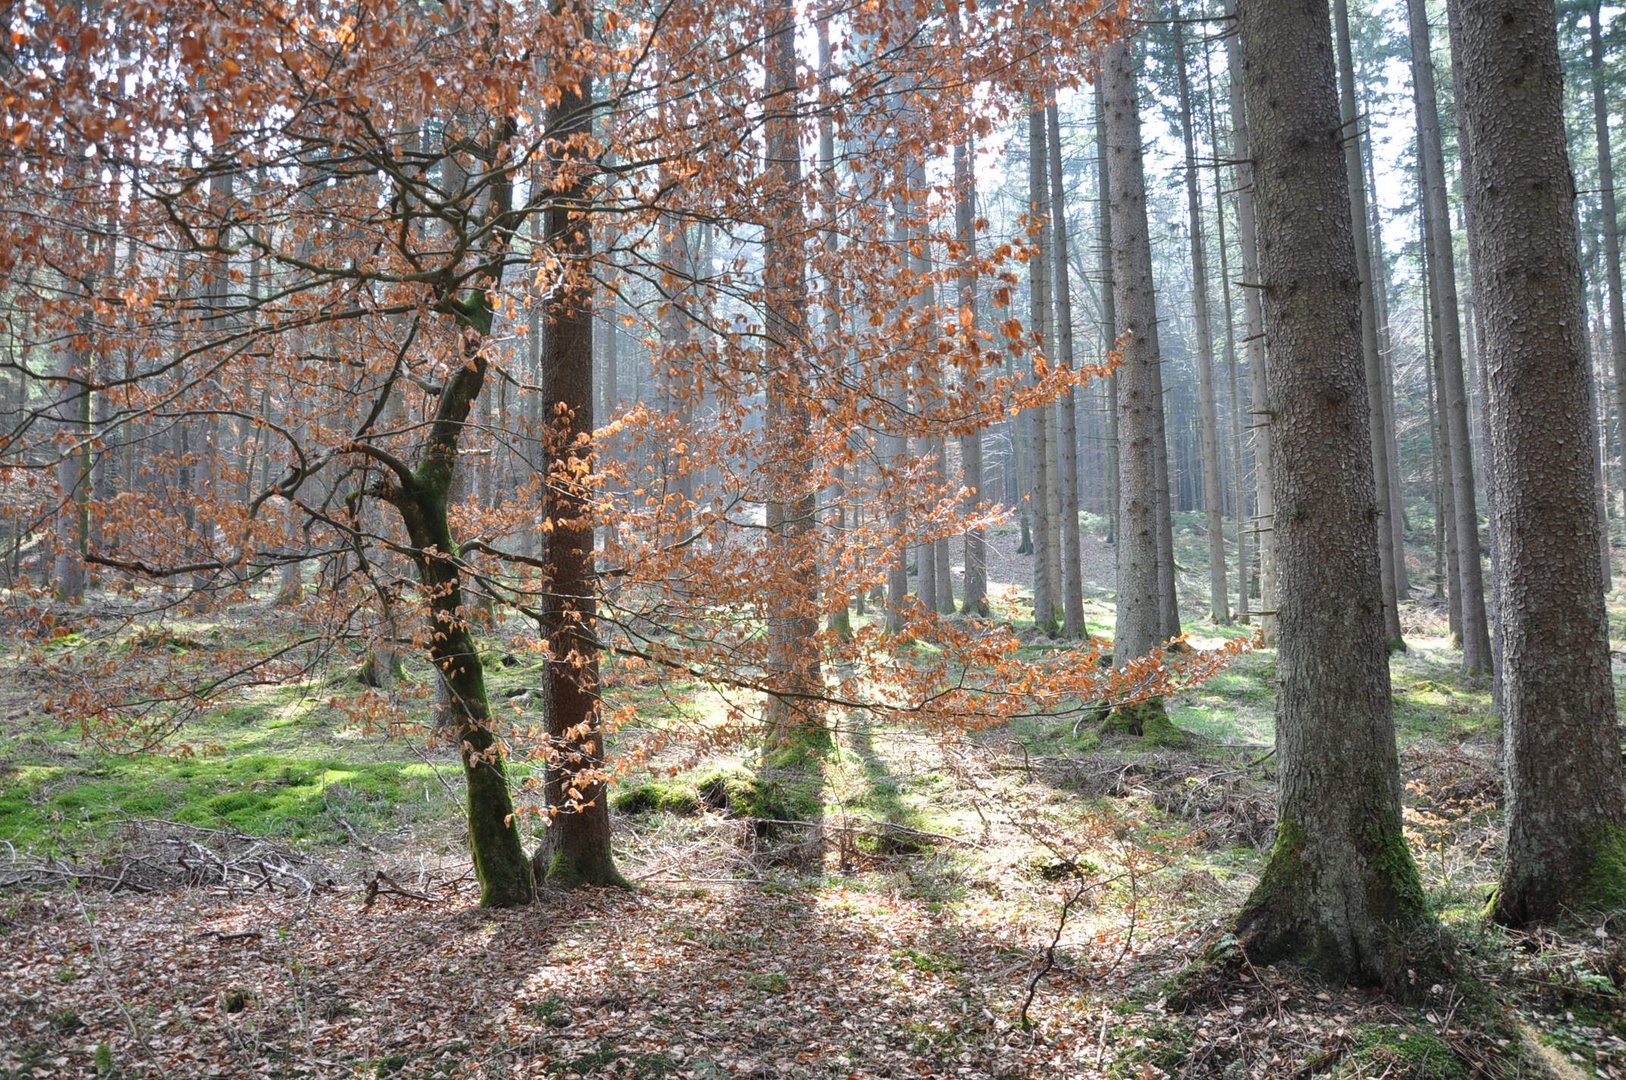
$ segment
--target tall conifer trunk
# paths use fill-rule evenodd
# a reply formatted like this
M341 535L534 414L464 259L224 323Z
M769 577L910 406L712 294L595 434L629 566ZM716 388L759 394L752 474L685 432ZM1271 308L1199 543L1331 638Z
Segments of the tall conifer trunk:
M1460 86L1459 111L1474 152L1466 190L1470 242L1484 323L1489 454L1501 598L1508 842L1495 908L1498 919L1515 924L1559 919L1590 906L1626 903L1626 805L1604 604L1589 418L1584 304L1563 113L1563 78L1552 6L1545 0L1479 0L1450 7Z
M1362 355L1359 287L1326 0L1241 0L1243 69L1259 216L1260 268L1270 365L1268 406L1275 421L1273 456L1279 573L1277 747L1281 771L1278 833L1265 871L1238 919L1237 935L1254 961L1292 957L1312 964L1334 979L1404 988L1409 960L1405 942L1427 911L1403 832L1378 560L1367 392Z

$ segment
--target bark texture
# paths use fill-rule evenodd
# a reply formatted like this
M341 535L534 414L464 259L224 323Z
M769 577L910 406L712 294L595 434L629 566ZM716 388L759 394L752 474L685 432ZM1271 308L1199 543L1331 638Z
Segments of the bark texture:
M1269 407L1275 422L1272 459L1277 505L1275 535L1279 573L1277 743L1281 772L1278 833L1268 865L1238 919L1238 936L1254 960L1295 958L1338 980L1402 988L1407 966L1405 939L1426 916L1421 888L1403 835L1378 561L1368 403L1362 356L1360 298L1326 0L1241 0L1242 64L1259 216L1260 269L1269 356Z
M1592 904L1626 903L1626 809L1604 605L1589 410L1585 308L1573 206L1575 194L1563 127L1563 80L1552 6L1543 0L1478 0L1450 8L1461 94L1458 109L1475 153L1466 198L1483 333L1494 525L1500 580L1508 845L1495 907L1497 918L1515 924L1552 920Z
M1132 58L1128 42L1118 42L1104 49L1100 79L1107 168L1110 181L1111 262L1115 313L1122 342L1122 363L1115 375L1118 404L1119 519L1116 554L1117 567L1115 661L1120 664L1145 654L1165 640L1160 609L1159 554L1160 516L1168 518L1168 499L1159 497L1158 463L1163 437L1160 364L1155 298L1153 290L1140 119Z
M1205 239L1190 88L1185 56L1184 31L1175 14L1174 51L1183 144L1195 331L1203 501L1208 535L1210 614L1216 624L1225 625L1231 622L1228 595L1216 394L1213 367L1213 342Z
M544 214L543 239L572 276L548 294L547 331L543 338L541 385L547 416L549 482L542 486L542 513L553 524L546 541L545 564L551 591L540 626L551 652L542 698L551 754L545 777L545 807L552 817L535 857L536 878L554 888L594 884L625 885L612 860L606 785L595 778L604 763L596 616L597 580L589 488L581 481L592 469L594 417L591 282L581 265L591 252L587 217L569 209L586 199L586 180L566 158L555 158L555 175L568 183ZM547 112L548 133L562 145L591 116L582 93L567 91Z
M1232 159L1234 163L1238 236L1244 280L1244 343L1249 375L1256 511L1255 523L1260 557L1261 629L1268 643L1275 639L1275 611L1278 594L1274 528L1275 507L1272 456L1273 419L1267 403L1268 359L1264 342L1263 306L1260 288L1258 240L1251 141L1246 111L1241 48L1238 34L1229 34L1225 40L1230 86L1230 109L1232 121ZM1228 0L1227 9L1235 18L1237 0Z
M1472 444L1462 354L1462 338L1434 71L1430 46L1425 0L1408 0L1414 97L1418 122L1418 154L1421 176L1425 241L1442 365L1443 394L1439 404L1449 430L1450 477L1458 556L1456 568L1464 671L1471 675L1490 675L1492 666L1490 632L1485 601Z

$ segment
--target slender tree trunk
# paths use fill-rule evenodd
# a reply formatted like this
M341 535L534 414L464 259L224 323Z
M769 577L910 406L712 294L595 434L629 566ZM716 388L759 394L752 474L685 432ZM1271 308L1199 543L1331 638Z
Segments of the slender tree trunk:
M1459 587L1464 671L1471 676L1491 675L1492 657L1489 625L1485 601L1469 413L1463 374L1462 342L1433 63L1430 49L1425 0L1408 0L1414 95L1418 120L1418 153L1422 178L1426 247L1438 320L1438 336L1443 362L1444 393L1440 404L1450 430L1451 480L1457 538Z
M1334 68L1328 44L1329 13L1324 0L1241 0L1243 64L1260 228L1261 280L1270 353L1269 406L1277 422L1272 450L1278 506L1276 537L1279 565L1277 744L1281 780L1277 836L1269 862L1239 917L1237 933L1252 960L1300 958L1340 981L1381 984L1405 992L1409 952L1404 943L1427 917L1420 884L1403 835L1377 547L1368 396L1363 375L1359 286Z
M1115 42L1103 51L1099 86L1104 123L1111 240L1111 268L1116 316L1124 334L1121 366L1117 369L1120 509L1116 554L1117 572L1114 662L1120 666L1151 651L1164 641L1159 575L1159 513L1167 514L1166 488L1158 485L1157 450L1162 436L1157 315L1153 288L1141 130L1133 61L1128 42Z
M1617 453L1621 475L1626 478L1626 304L1623 300L1619 218L1613 180L1612 143L1608 126L1609 112L1605 83L1604 50L1600 20L1601 0L1596 0L1588 7L1589 29L1589 60L1602 218L1602 235L1605 264L1605 280L1609 317L1609 351L1614 373L1618 422ZM1626 481L1622 481L1623 505L1626 505ZM1604 543L1609 539L1606 529Z
M1248 510L1243 427L1244 404L1241 393L1236 349L1234 311L1227 232L1225 191L1215 169L1215 216L1224 327L1224 349L1229 407L1230 436L1228 443L1231 471L1230 491L1233 507L1233 520L1237 551L1238 591L1237 620L1246 625L1251 619L1250 576L1251 572L1247 523ZM1211 69L1205 47L1203 67L1205 75L1205 109L1209 142L1217 157L1219 144L1217 132L1215 98Z
M1466 188L1470 241L1483 314L1494 516L1501 578L1508 842L1495 908L1498 919L1513 924L1560 919L1586 906L1626 903L1626 804L1604 608L1592 455L1585 409L1587 389L1584 301L1572 204L1574 194L1563 125L1563 78L1552 6L1539 0L1484 0L1450 7L1460 84L1458 108L1474 154Z
M1394 345L1389 312L1389 281L1382 227L1377 198L1376 178L1368 118L1367 135L1361 141L1364 180L1363 188L1368 208L1372 286L1379 338L1379 362L1384 394L1384 425L1389 471L1389 515L1396 594L1400 601L1405 602L1410 596L1409 573L1404 539L1406 524L1399 448L1398 417L1394 376Z
M1098 202L1098 229L1103 355L1115 348L1119 329L1116 311L1116 290L1113 272L1114 246L1111 206L1111 170L1108 158L1108 134L1102 84L1098 78L1094 88L1096 124ZM1107 497L1109 522L1108 542L1117 545L1120 536L1121 504L1119 397L1119 379L1110 376L1106 388L1107 430Z
M765 123L765 171L771 183L764 195L763 259L768 375L766 442L763 453L770 488L766 535L773 564L782 576L768 600L769 738L778 744L825 745L829 738L814 703L822 691L818 632L820 612L819 562L816 541L816 491L808 482L807 454L812 431L804 366L808 331L805 255L806 224L803 211L794 26L791 0L775 0L767 12L765 55L765 100L771 103Z
M1054 636L1057 631L1057 603L1060 598L1060 558L1056 547L1059 540L1055 487L1057 457L1053 443L1054 417L1052 407L1045 405L1026 410L1032 459L1030 498L1034 527L1033 591L1035 628L1040 632ZM1047 358L1053 356L1054 336L1051 332L1050 245L1047 139L1044 108L1036 99L1029 107L1029 212L1036 220L1036 256L1029 261L1030 289L1030 329L1037 335Z
M1245 345L1249 375L1253 440L1254 483L1257 536L1259 540L1261 591L1261 626L1267 642L1274 642L1278 596L1275 527L1275 506L1272 445L1275 422L1267 394L1267 368L1254 185L1253 153L1245 104L1242 53L1237 34L1226 35L1232 134L1231 157L1234 165L1239 243L1242 257ZM1227 0L1227 11L1237 14L1237 0Z
M1221 463L1218 445L1218 422L1213 370L1213 346L1207 274L1207 263L1190 88L1186 64L1183 27L1179 23L1177 7L1170 7L1174 14L1173 35L1181 127L1185 156L1185 172L1195 328L1201 456L1202 493L1208 533L1210 605L1211 618L1218 625L1230 624L1224 533Z
M968 139L957 143L954 148L955 210L957 240L960 246L957 283L961 313L969 313L969 324L974 333L981 325L975 277L972 268L976 259L975 204L975 177L972 165L972 147ZM981 617L989 616L986 531L978 526L967 531L964 540L965 573L963 595L963 610L966 614ZM979 429L961 436L960 445L966 495L964 509L970 512L987 500L984 483L983 431ZM961 325L966 325L966 315L961 314Z
M1395 546L1392 542L1389 451L1390 441L1385 422L1387 395L1380 352L1376 294L1368 228L1361 122L1357 105L1347 5L1347 0L1333 0L1340 87L1340 114L1343 127L1344 152L1352 216L1352 231L1360 291L1361 343L1371 422L1370 451L1374 467L1379 562L1384 606L1385 631L1391 650L1404 651L1405 645L1399 619Z
M542 515L551 524L546 541L546 578L551 590L541 623L551 657L544 682L544 709L550 752L544 787L549 824L534 859L537 882L563 888L586 884L625 885L613 862L606 785L602 777L604 741L596 628L597 582L590 488L579 479L594 470L593 333L592 286L584 264L591 251L589 218L570 209L585 199L588 178L569 165L567 143L592 116L582 89L566 88L546 112L547 133L555 142L553 175L566 177L569 184L544 214L543 241L560 260L568 276L547 294L541 372L549 473L542 489ZM587 6L571 4L566 10L586 27L591 23Z
M1058 438L1060 462L1060 524L1063 613L1063 635L1069 638L1083 638L1087 632L1083 614L1079 487L1078 432L1075 390L1069 388L1057 404L1060 415ZM1072 370L1075 366L1067 221L1058 107L1052 102L1046 109L1050 218L1056 333L1054 338L1057 356L1063 368Z

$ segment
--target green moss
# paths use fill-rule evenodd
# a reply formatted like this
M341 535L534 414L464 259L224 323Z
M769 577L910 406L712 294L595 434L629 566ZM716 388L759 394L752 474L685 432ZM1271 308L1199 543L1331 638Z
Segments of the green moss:
M1626 909L1626 829L1615 827L1604 827L1595 841L1593 849L1593 866L1586 885L1586 899L1589 905L1600 910L1612 911Z
M1353 1028L1351 1048L1327 1075L1342 1080L1379 1076L1400 1080L1467 1080L1471 1073L1465 1064L1445 1042L1429 1032L1409 1026L1366 1024Z
M616 787L610 798L610 804L617 812L632 815L660 812L683 816L695 814L700 807L700 798L693 784L651 781Z
M408 776L406 762L361 762L335 757L304 759L259 753L232 757L173 758L151 755L100 758L92 765L75 769L33 769L8 776L0 784L0 833L22 847L33 848L108 828L135 817L163 818L206 827L225 826L247 834L341 845L350 842L346 824L357 830L381 829L421 810L424 780Z
M1185 745L1188 736L1170 720L1162 698L1152 698L1131 705L1121 706L1106 712L1102 719L1101 730L1103 734L1138 737L1145 748Z
M613 861L607 857L583 860L573 857L561 849L552 853L544 870L541 864L545 849L539 849L533 860L535 876L538 884L554 889L569 890L585 886L603 886L615 888L633 888L632 884L616 868Z
M704 774L694 782L701 803L714 810L724 810L735 815L769 821L811 821L821 816L823 807L817 778L792 770L766 770L756 775L737 769L723 769Z
M1409 919L1426 910L1427 906L1419 874L1411 851L1397 820L1390 820L1380 817L1370 821L1368 838L1374 847L1373 863L1376 871L1369 900L1370 909L1376 912L1388 911L1395 919Z

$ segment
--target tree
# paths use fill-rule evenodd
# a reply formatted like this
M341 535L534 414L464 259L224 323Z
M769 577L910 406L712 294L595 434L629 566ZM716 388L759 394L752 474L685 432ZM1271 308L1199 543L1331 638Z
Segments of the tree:
M1374 268L1369 231L1362 146L1365 140L1357 107L1347 0L1333 0L1335 35L1338 57L1341 117L1346 133L1344 148L1353 221L1352 232L1360 284L1362 348L1372 427L1370 442L1376 485L1376 510L1381 541L1378 550L1384 602L1385 629L1392 649L1404 651L1405 645L1399 619L1399 582L1404 560L1404 550L1393 544L1390 451L1392 441L1386 420L1388 389L1379 343L1379 323Z
M1260 275L1269 355L1269 409L1274 419L1272 461L1276 497L1275 538L1279 577L1277 743L1281 780L1277 834L1265 871L1237 920L1237 935L1253 960L1302 959L1334 979L1403 988L1408 960L1404 943L1427 915L1417 874L1403 835L1378 561L1368 403L1362 358L1360 296L1326 2L1241 0L1242 68L1259 222Z
M1083 614L1077 408L1075 391L1070 387L1058 402L1060 417L1058 436L1060 464L1059 487L1060 549L1064 636L1082 639L1087 633ZM1075 362L1068 230L1059 111L1054 101L1046 106L1048 184L1052 274L1056 356L1064 369L1073 370Z
M1268 380L1262 300L1258 286L1260 278L1252 148L1244 102L1242 52L1237 34L1226 36L1227 65L1229 76L1229 103L1232 122L1231 159L1234 167L1239 241L1242 257L1245 346L1247 352L1252 410L1253 454L1261 571L1261 624L1267 640L1274 639L1275 609L1278 594L1274 526L1274 496L1272 436L1274 418L1266 405ZM1236 0L1228 0L1227 10L1237 18Z
M1092 647L1030 665L1008 625L946 620L897 593L892 626L825 634L817 619L884 582L902 552L986 525L995 515L932 463L877 451L975 434L1024 410L1039 415L1093 370L1033 365L1038 334L1009 311L1027 243L974 220L954 270L964 295L988 284L987 327L937 286L940 271L908 247L943 242L947 206L922 195L922 166L974 132L1021 115L1031 86L1078 86L1088 51L1118 23L1091 2L967 12L953 31L893 3L838 12L844 42L817 107L804 100L789 4L739 9L688 0L655 19L578 4L470 9L364 0L351 27L304 19L266 30L262 11L187 2L126 32L106 6L84 6L66 31L32 8L7 27L19 56L0 139L10 190L0 205L0 267L26 316L5 325L19 396L0 454L7 476L56 476L64 458L120 448L128 474L106 502L85 486L35 482L18 531L48 573L55 530L85 502L95 528L74 533L96 589L127 591L116 620L70 603L34 630L46 637L70 622L94 647L56 649L46 659L45 710L108 739L157 747L244 685L314 677L331 656L362 676L333 697L362 724L415 727L458 759L467 791L471 851L488 905L526 903L538 869L552 883L613 882L605 786L643 759L610 739L635 710L603 693L692 680L731 702L723 731L675 721L661 737L760 754L790 718L815 728L828 704L942 732L1084 700L1139 700L1216 661L1161 657L1105 674ZM243 643L182 659L146 642L145 625L172 626L182 603L201 614L250 609L278 643L271 652ZM823 115L839 116L846 181L819 185L829 205L810 222L799 157ZM507 702L489 700L485 657L495 638L546 666L539 686ZM594 309L626 325L608 417L595 416L591 366ZM807 281L845 298L850 317L809 326ZM767 80L714 80L714 73L768 46ZM830 497L887 510L824 530ZM114 92L128 63L151 64L141 95ZM102 247L83 240L112 197L119 211ZM893 109L887 94L901 86L949 88ZM513 783L513 756L542 763L542 783ZM417 723L434 692L444 695L444 724ZM546 821L535 866L522 845ZM60 341L88 353L62 370ZM1028 363L1038 380L1001 373ZM823 243L834 220L846 242Z
M1100 65L1101 108L1106 139L1103 151L1110 180L1109 203L1114 311L1123 336L1122 361L1115 377L1118 404L1119 519L1116 556L1117 580L1114 661L1120 665L1147 654L1168 638L1160 567L1163 563L1161 533L1169 514L1164 457L1159 341L1147 212L1140 118L1133 58L1129 44L1118 41L1104 51Z
M1462 337L1434 69L1424 0L1408 0L1414 98L1418 124L1418 153L1426 250L1441 359L1443 392L1439 405L1449 429L1448 448L1457 557L1455 586L1460 602L1464 672L1475 676L1491 674L1492 660L1489 622L1486 612L1468 403L1463 374Z
M1584 302L1563 111L1563 81L1552 4L1541 0L1494 0L1451 5L1452 37L1460 86L1458 109L1474 153L1466 188L1469 234L1484 335L1481 345L1489 375L1486 407L1500 586L1508 821L1507 852L1495 901L1496 918L1515 925L1559 919L1589 905L1626 905L1626 805L1605 612L1590 418Z
M1215 623L1223 626L1231 622L1228 597L1216 396L1213 371L1213 347L1203 215L1199 185L1195 132L1183 33L1177 5L1171 8L1176 24L1172 27L1181 127L1185 156L1185 180L1190 248L1197 363L1203 499L1207 522L1209 556L1210 614Z

